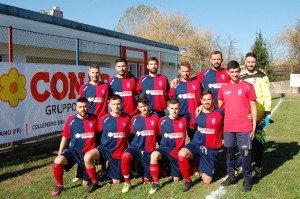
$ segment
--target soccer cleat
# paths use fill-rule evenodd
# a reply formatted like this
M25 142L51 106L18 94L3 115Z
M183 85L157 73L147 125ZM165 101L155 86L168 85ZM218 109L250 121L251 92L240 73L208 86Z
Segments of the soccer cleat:
M246 192L251 191L252 185L251 181L243 181L243 187L242 192Z
M81 179L76 177L71 181L74 183L80 180Z
M59 185L57 185L52 193L52 196L56 196L60 195L60 194L63 190L63 186Z
M93 183L93 182L88 186L87 191L88 192L90 193L94 191L98 188L98 183Z
M127 183L125 182L122 189L122 193L127 193L129 190L131 186L130 183Z
M236 181L235 177L230 177L228 176L221 184L221 186L228 186L236 183Z
M152 194L156 192L159 188L159 184L157 183L153 183L151 189L149 190L149 194Z
M192 182L185 181L185 182L182 188L182 192L185 192L189 190L192 186Z

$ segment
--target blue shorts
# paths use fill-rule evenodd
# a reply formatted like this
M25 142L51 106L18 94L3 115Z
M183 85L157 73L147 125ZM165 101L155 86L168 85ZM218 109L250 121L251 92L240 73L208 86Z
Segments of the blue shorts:
M150 169L149 164L150 166L151 153L144 151L137 147L132 146L128 146L130 147L124 152L130 153L133 159L133 160L138 159L142 165L143 169L143 176L149 179L150 179Z
M76 163L78 164L77 173L77 177L83 180L88 181L90 180L88 174L87 174L84 162L84 155L83 155L81 150L78 150L68 149L60 155L64 156L67 160L68 164L66 165L64 165L64 169L67 173Z
M108 160L107 177L113 179L120 180L122 175L121 170L121 160L112 158L112 154L108 153L108 152L104 147L100 146L96 148L98 149L100 155L100 159L99 163L101 164L105 164Z
M224 146L227 147L234 147L238 146L239 149L244 150L251 150L252 148L252 141L250 137L250 133L248 132L225 132L223 133L224 141Z
M156 151L161 152L159 153L163 156L162 157L163 162L164 160L168 160L169 164L169 169L171 176L176 177L180 177L180 172L178 164L178 160L170 155L166 149L164 148L166 147L161 146L154 151Z
M199 160L198 170L207 175L211 177L213 176L215 168L215 164L217 160L217 155L218 157L219 152L217 149L213 148L207 148L203 146L200 146L200 145L193 142L191 142L189 143L182 148L184 148L188 149L193 155L193 158L196 158L200 156L200 162Z

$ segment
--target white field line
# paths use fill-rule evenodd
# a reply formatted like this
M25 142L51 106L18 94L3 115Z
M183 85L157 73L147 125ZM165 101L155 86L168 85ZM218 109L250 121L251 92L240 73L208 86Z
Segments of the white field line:
M225 190L223 186L220 186L217 190L213 191L208 195L207 194L206 199L218 199L220 198L226 194L226 188ZM270 116L271 118L271 116L277 109L283 100L281 99L273 109L271 112ZM224 177L222 181L226 179Z

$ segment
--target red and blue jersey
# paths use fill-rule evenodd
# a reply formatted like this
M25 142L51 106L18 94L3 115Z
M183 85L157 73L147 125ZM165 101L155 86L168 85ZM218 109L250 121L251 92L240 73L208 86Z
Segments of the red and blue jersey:
M156 77L152 77L149 75L147 75L140 77L137 86L137 93L148 98L150 102L150 110L152 111L156 111L160 112L165 110L166 106L167 96L170 87L169 84L167 77L163 75L158 74Z
M109 79L109 83L111 91L111 95L116 94L121 96L122 98L123 105L121 111L128 114L131 116L135 115L137 112L137 106L135 97L136 93L136 79L133 77L127 76L123 78L119 78L115 76L113 76L113 77Z
M150 153L154 151L156 146L156 139L158 135L158 125L159 117L155 114L151 113L150 115L146 116L139 115L135 115L132 119L131 131L134 135L134 139L131 143L131 145L142 149L143 151L150 152Z
M117 159L122 159L122 155L124 151L128 148L128 143L127 138L130 134L130 117L126 114L122 113L119 117L114 117L110 114L108 114L101 116L99 120L98 127L99 132L102 132L101 141L101 142L100 146L105 148L112 157L112 158Z
M224 115L224 111L220 109L216 108L214 108L211 113L206 113L202 112L198 115L196 115L195 119L197 128L192 141L191 142L196 144L197 145L204 146L207 148L214 148L219 149L222 145L222 134Z
M180 105L180 115L184 115L188 113L192 115L195 115L195 111L196 109L200 104L201 87L198 81L196 80L192 80L188 82L179 81L174 88L171 88L169 92L169 98L171 98L175 97L179 101Z
M97 128L98 122L97 116L90 114L85 118L80 118L75 115L69 116L65 124L64 128L61 135L69 139L71 143L69 147L71 149L81 151L83 155L84 154L90 150L96 147L95 137L97 132Z
M218 90L224 83L228 83L230 80L230 78L228 74L227 73L226 69L222 68L220 70L216 70L211 68L212 69L207 69L202 71L196 76L196 80L197 80L201 83L202 87L202 91L209 90L211 90L213 93L213 102L216 103L218 102L217 98L218 94Z
M109 88L108 84L101 82L97 85L93 85L89 83L84 84L80 87L79 91L79 95L80 97L84 97L88 100L89 104L89 113L91 113L96 115L99 117L105 114L107 114L108 111L107 106L109 92Z
M187 128L187 120L183 117L177 117L179 118L173 120L168 117L163 117L165 118L160 118L159 123L158 130L159 128L159 133L162 137L161 142L161 146L162 146L168 151L171 156L177 159L178 159L178 153L181 148L185 145L186 132Z

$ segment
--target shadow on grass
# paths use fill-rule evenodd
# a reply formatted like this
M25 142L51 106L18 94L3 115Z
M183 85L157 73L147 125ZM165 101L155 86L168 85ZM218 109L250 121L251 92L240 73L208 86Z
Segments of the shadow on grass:
M18 177L32 171L49 165L50 164L47 163L43 164L35 166L28 168L23 169L21 170L10 172L5 173L0 175L0 182L4 181L8 179L15 178L13 177Z
M300 147L298 144L298 142L282 143L277 142L273 141L269 141L264 145L265 151L263 158L263 167L262 178L269 175L275 170L281 166L286 162L294 158L294 156L298 154L300 149Z

